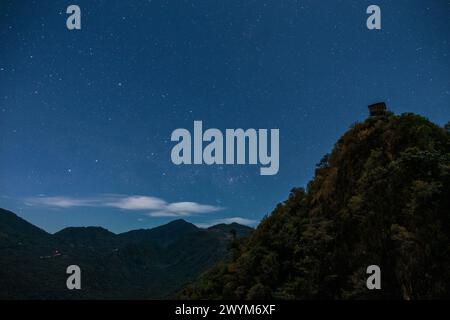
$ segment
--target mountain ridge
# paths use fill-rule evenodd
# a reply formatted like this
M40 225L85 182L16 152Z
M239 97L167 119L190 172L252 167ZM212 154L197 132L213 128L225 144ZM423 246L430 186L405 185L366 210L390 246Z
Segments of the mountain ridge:
M230 223L220 223L207 227L199 227L192 223L184 219L180 218L172 220L164 224L148 228L131 229L131 230L120 232L114 232L104 227L96 225L88 226L74 226L64 227L61 229L52 233L29 222L25 219L21 217L17 214L10 210L0 207L0 223L2 223L1 218L7 216L11 218L19 218L23 222L35 228L40 230L44 233L48 235L55 235L67 232L69 230L94 230L96 229L101 230L101 229L115 235L122 235L130 232L141 231L148 231L156 229L163 228L175 225L182 225L191 226L197 229L204 229L202 230L213 229L222 226L228 226L232 227L235 226L240 228L253 229L252 227L234 222Z
M154 228L137 230L116 234L102 227L68 227L52 234L45 232L8 210L0 209L0 285L0 299L141 299L170 297L180 289L182 285L194 279L202 272L216 263L229 257L229 247L234 238L224 232L219 233L200 228L186 221L178 219ZM83 290L68 291L65 285L66 278L65 269L71 264L79 265L83 274ZM240 226L250 233L252 228Z

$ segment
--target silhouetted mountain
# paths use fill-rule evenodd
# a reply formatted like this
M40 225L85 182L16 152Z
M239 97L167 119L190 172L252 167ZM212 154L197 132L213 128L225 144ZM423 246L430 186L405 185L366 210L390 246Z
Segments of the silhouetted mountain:
M201 230L194 225L182 219L179 219L172 221L167 224L150 229L145 229L135 230L119 234L119 237L128 241L138 242L149 241L153 241L157 242L161 245L165 246L173 242L178 240L187 234L200 231Z
M55 238L61 243L76 245L80 245L81 244L85 245L102 246L108 246L117 243L116 235L108 230L101 227L68 227L54 234L54 238Z
M277 205L271 214L264 219L248 239L234 248L233 260L216 266L194 283L183 290L179 297L194 299L423 299L450 298L450 127L441 128L420 116L408 113L398 116L386 111L384 103L370 106L371 117L362 123L356 123L339 140L330 154L325 155L317 166L314 179L304 188L294 188L287 200ZM381 268L381 290L367 290L367 268L372 264Z
M9 243L9 244L13 243L17 244L20 243L24 244L27 243L35 243L45 241L51 236L41 229L29 223L12 212L4 209L0 209L0 246Z
M217 232L221 233L225 235L228 235L233 232L236 232L236 236L239 237L245 236L249 234L252 229L253 228L251 228L247 226L241 225L235 222L234 222L230 224L226 224L224 223L215 225L208 228L208 230Z
M52 235L36 227L9 211L0 208L0 299L141 299L169 297L180 289L183 285L199 276L202 272L219 261L228 259L230 255L228 248L233 238L230 233L233 228L240 229L239 236L247 235L252 229L238 225L232 228L224 226L221 232L198 228L194 225L183 220L176 220L164 225L152 229L131 231L117 235L101 227L72 227L66 228ZM80 266L82 273L82 290L69 291L66 287L66 268L72 264Z

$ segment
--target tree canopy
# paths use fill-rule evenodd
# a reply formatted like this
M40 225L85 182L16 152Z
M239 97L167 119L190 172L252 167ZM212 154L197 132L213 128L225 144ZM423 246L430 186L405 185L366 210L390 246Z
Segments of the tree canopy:
M317 166L314 178L305 188L294 188L284 202L277 205L271 214L266 217L247 240L240 240L234 247L233 260L216 266L182 291L179 297L194 299L373 299L421 299L450 297L450 134L448 127L442 128L422 117L411 113L399 115L389 113L380 117L372 117L361 123L354 124L336 143L331 153L324 156ZM382 290L368 290L366 286L366 267L377 264L381 269Z

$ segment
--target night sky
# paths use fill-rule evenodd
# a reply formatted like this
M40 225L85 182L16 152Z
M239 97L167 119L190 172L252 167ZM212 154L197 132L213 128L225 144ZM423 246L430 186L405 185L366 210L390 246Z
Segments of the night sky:
M383 100L394 113L415 112L442 126L450 120L450 4L449 0L343 1L238 0L166 1L85 0L61 1L1 0L0 5L0 207L11 210L47 231L54 232L66 226L102 226L116 232L156 226L180 217L202 226L233 221L254 225L288 195L292 187L304 186L312 178L315 165L352 123L366 119L368 104ZM192 130L194 120L202 120L205 128L278 128L280 132L280 169L277 175L261 176L256 165L175 166L171 161L170 152L175 143L170 141L171 132L179 127ZM82 30L69 31L66 27L66 7L71 4L80 5L82 14ZM366 29L366 8L372 4L380 5L382 14L382 30Z

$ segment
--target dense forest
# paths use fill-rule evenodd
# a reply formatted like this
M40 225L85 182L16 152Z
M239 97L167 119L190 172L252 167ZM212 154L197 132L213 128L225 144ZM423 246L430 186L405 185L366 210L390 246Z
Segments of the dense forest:
M314 178L305 188L296 188L291 191L287 200L277 205L271 214L266 217L248 239L233 241L232 261L221 263L201 276L199 280L186 287L178 296L185 299L422 299L450 297L450 125L439 127L421 116L409 113L398 115L386 112L355 124L338 141L330 154L325 155L317 165ZM381 269L381 290L368 290L366 286L366 267L377 264Z

